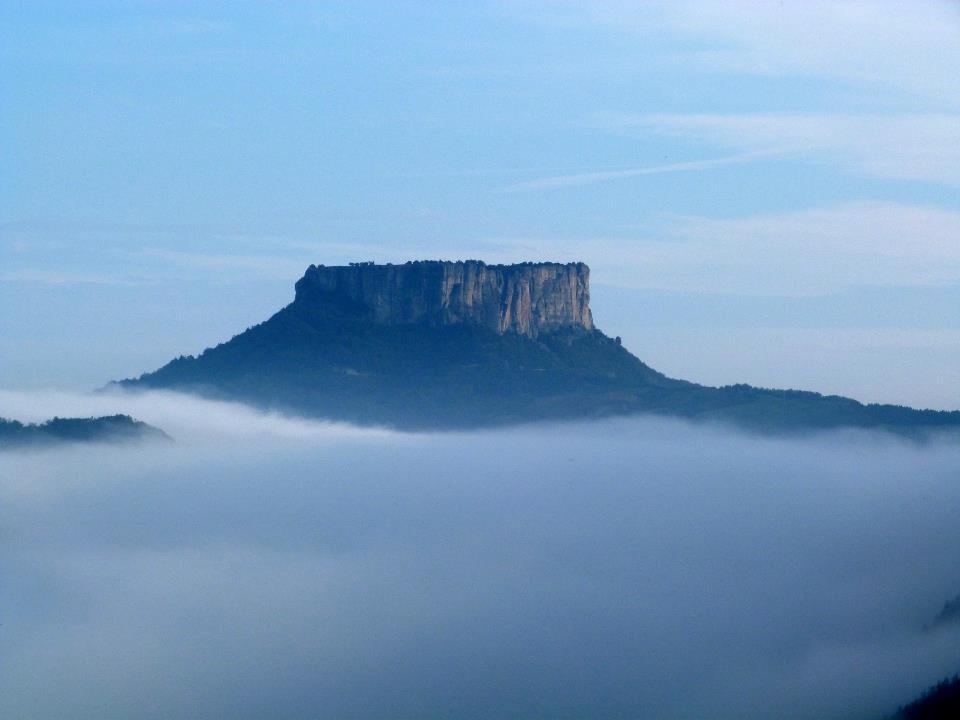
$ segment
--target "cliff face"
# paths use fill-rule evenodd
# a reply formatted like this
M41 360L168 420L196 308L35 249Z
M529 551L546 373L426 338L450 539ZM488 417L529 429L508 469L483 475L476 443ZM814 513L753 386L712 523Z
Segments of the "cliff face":
M584 263L527 263L512 265L488 265L479 261L452 262L421 261L397 265L353 264L349 266L311 266L297 283L295 303L319 314L347 312L380 324L425 324L432 325L469 324L483 326L501 334L509 332L535 337L542 332L564 327L593 328L589 302L589 269Z

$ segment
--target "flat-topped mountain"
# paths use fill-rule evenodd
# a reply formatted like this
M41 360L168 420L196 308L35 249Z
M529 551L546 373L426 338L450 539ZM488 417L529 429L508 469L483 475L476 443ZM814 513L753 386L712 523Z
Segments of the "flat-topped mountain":
M363 263L331 267L311 265L295 287L295 302L313 309L317 317L352 316L383 325L422 324L436 326L464 324L487 328L497 333L512 332L529 337L566 327L593 328L589 304L589 269L584 263L527 263L512 265L488 265L478 260L455 262L431 261L409 262L402 265Z
M454 262L425 261L394 265L359 263L339 267L310 266L295 287L295 300L266 321L195 357L179 357L156 371L119 383L126 388L170 388L249 402L259 406L332 419L405 428L456 428L545 420L651 413L701 420L719 420L769 432L845 427L881 428L909 434L960 427L960 412L941 412L886 405L864 405L851 399L790 390L770 390L741 385L713 388L670 378L652 369L594 326L589 306L589 270L585 264L528 263L492 266L478 261Z

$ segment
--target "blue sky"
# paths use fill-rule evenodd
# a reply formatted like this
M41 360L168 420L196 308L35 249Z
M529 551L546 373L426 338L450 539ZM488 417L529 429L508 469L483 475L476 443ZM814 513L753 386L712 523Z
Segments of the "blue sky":
M265 318L292 298L292 284L308 264L438 258L586 260L593 268L593 310L599 326L661 371L703 382L798 387L932 407L960 407L960 75L960 4L952 2L797 2L541 3L310 3L6 2L0 9L0 376L3 387L89 387L150 369L179 354L197 352Z

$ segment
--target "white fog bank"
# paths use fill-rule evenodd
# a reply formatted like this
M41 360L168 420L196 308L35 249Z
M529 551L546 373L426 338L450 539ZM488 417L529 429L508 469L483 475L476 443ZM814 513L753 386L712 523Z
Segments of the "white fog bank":
M76 446L50 451L0 454L0 648L0 716L34 718L485 718L880 718L939 678L960 671L960 627L925 633L922 629L960 589L960 448L858 433L799 440L763 439L674 422L638 419L469 433L411 435L263 415L242 406L162 394L124 396L1 392L0 415L24 419L126 412L167 430L178 442L166 445Z

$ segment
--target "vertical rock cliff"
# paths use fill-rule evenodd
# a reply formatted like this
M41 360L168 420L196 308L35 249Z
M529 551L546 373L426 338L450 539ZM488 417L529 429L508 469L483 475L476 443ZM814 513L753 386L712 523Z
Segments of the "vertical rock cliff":
M347 314L381 324L417 324L438 325L466 324L482 326L501 334L511 332L534 338L543 332L565 327L593 328L589 302L589 269L584 263L526 263L511 265L491 265L474 260L457 262L431 261L409 262L403 265L356 263L346 266L311 266L297 283L295 305L320 315Z

